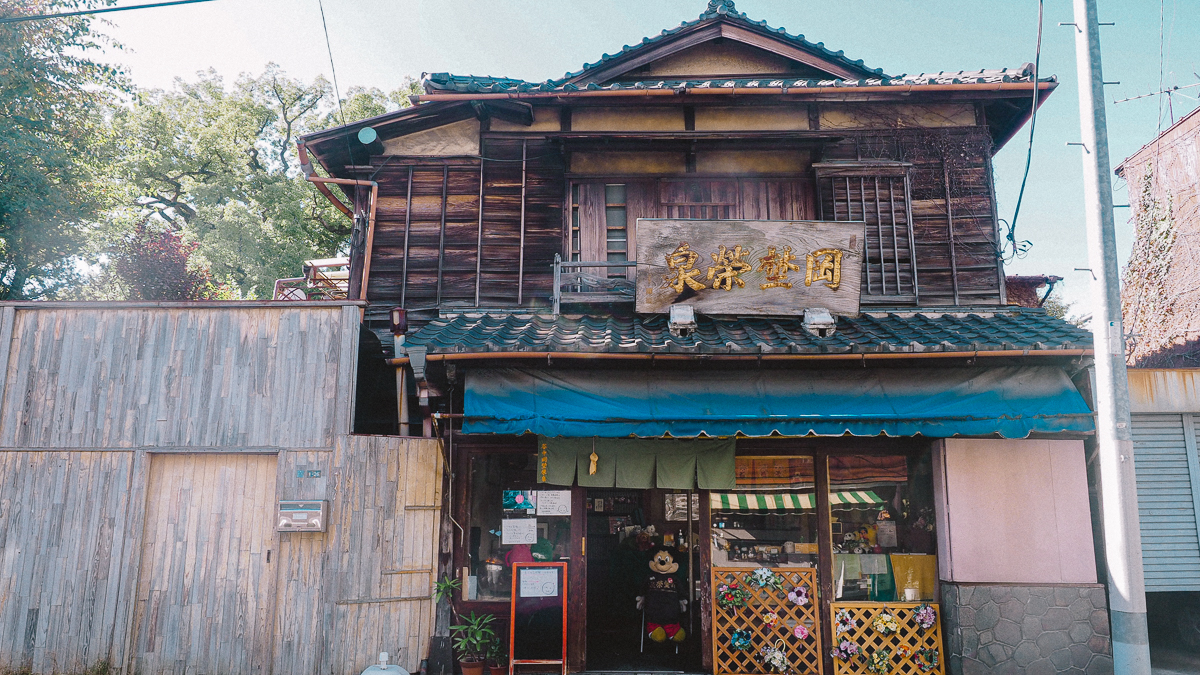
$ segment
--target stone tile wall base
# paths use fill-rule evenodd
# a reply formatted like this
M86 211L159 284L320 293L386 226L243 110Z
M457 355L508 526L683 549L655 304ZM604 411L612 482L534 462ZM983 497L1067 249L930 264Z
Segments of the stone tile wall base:
M1051 675L1055 673L1085 673L1089 675L1112 675L1113 667L1106 593L1101 585L1033 586L955 583L941 582L946 664L950 675Z

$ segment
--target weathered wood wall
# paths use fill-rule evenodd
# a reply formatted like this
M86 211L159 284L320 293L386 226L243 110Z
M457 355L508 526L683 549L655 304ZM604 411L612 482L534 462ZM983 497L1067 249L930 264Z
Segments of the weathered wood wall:
M0 382L0 669L26 669L35 673L78 673L103 662L118 673L358 673L383 651L415 672L433 627L432 598L442 465L438 440L349 436L359 323L358 307L346 304L104 306L62 304L0 306L0 361L7 375ZM325 533L275 533L273 517L278 499L329 499L331 520Z

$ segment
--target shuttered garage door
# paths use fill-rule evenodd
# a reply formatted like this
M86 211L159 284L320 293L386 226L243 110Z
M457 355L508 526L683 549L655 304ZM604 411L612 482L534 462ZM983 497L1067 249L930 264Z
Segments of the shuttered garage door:
M1158 414L1134 414L1132 420L1143 555L1147 591L1169 591L1200 590L1200 541L1198 537L1196 513L1197 496L1193 492L1193 479L1199 478L1196 436L1200 415Z

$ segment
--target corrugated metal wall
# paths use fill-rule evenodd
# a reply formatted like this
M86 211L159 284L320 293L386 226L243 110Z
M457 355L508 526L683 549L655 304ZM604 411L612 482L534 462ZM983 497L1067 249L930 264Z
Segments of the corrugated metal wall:
M1133 415L1133 433L1146 591L1200 591L1200 536L1197 525L1200 497L1200 457L1197 453L1197 430L1200 426L1200 414L1156 414L1138 413Z

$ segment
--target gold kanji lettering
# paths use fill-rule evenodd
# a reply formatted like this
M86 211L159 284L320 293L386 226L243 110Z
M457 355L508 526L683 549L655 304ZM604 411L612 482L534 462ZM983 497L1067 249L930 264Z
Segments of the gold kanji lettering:
M673 252L665 256L667 267L673 273L663 276L664 286L672 288L678 293L682 293L685 285L696 291L704 289L706 285L694 279L701 275L701 270L692 269L699 258L699 254L691 250L688 242L682 242Z
M745 287L745 282L739 277L742 273L750 271L754 268L742 259L749 254L749 250L743 250L741 245L736 245L733 249L729 249L722 244L717 253L710 254L715 264L708 267L707 280L713 281L712 289L731 290L734 283L743 288Z
M818 249L807 255L805 286L811 286L813 282L825 282L830 290L835 290L840 286L843 251L835 248Z
M766 254L758 259L759 265L757 271L766 271L766 283L760 285L760 289L765 290L769 288L792 288L792 283L788 281L788 271L799 271L799 266L791 262L797 258L792 254L790 246L785 246L782 253L777 253L776 246L769 246Z

